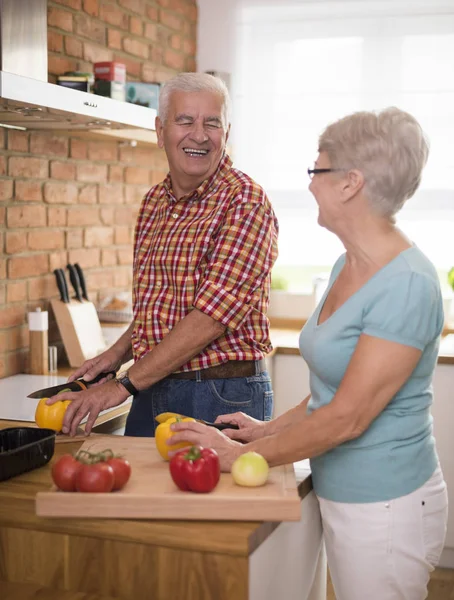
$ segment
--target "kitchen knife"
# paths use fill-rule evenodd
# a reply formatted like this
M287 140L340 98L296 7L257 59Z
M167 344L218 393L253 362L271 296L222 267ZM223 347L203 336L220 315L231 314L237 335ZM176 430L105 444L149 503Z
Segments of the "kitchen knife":
M76 270L73 265L69 264L67 264L67 268L69 272L70 276L70 280L75 292L76 298L79 302L83 302L82 296L81 294L78 275Z
M84 275L82 269L78 263L75 263L74 266L78 276L83 298L88 301L88 298L86 284Z
M69 303L69 296L66 289L62 274L60 269L55 269L54 272L58 289L60 293L61 299L61 301L65 303Z
M65 292L65 296L67 299L68 304L70 302L70 298L67 280L66 281L66 276L64 270L61 268L56 269L59 271L62 282Z
M91 385L97 382L101 379L110 375L116 376L116 371L112 371L108 372L102 372L96 376L93 380L87 382L81 378L71 382L67 382L62 384L41 389L31 393L26 397L33 398L40 398L53 396L64 390L68 390L75 392L86 390Z
M211 427L214 427L219 430L230 429L234 429L239 430L239 425L232 423L219 423L209 422L202 419L194 419L198 422ZM178 417L185 418L185 415L181 415L176 413L160 413L162 414L154 418L159 422L157 423L162 423L166 420L172 416ZM164 418L164 420L157 418L162 415ZM168 417L164 415L170 415Z

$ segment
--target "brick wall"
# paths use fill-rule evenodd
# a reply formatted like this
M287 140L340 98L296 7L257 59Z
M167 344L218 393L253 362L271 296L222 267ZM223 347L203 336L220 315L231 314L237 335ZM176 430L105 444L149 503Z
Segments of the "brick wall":
M39 306L44 310L49 309L50 323L49 339L53 343L59 343L59 336L48 301L58 294L52 270L77 261L85 270L90 299L96 302L112 291L130 290L132 275L132 237L138 206L145 191L165 176L167 165L164 154L156 148L148 146L132 147L121 142L92 140L36 131L7 131L0 128L0 294L0 378L27 371L28 347L27 313ZM128 80L163 82L178 72L195 70L197 0L48 0L48 17L49 81L68 69L91 70L94 62L113 59L126 63Z

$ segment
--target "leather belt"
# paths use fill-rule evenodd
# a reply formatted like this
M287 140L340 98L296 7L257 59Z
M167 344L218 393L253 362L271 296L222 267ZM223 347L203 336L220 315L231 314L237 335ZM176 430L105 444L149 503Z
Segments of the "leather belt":
M200 380L217 379L225 379L239 377L249 377L261 373L266 370L266 363L264 359L256 361L251 360L243 361L238 361L234 360L215 366L200 370L189 371L173 373L166 377L170 379Z

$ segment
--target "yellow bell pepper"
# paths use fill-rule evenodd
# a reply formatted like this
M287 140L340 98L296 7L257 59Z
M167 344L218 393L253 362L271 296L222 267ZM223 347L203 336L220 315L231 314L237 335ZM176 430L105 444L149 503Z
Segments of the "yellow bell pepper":
M173 417L178 418L184 418L185 416L178 413L170 412L165 412L158 414L155 418L155 419L159 424L164 423L169 419Z
M164 460L170 461L169 452L177 450L191 445L190 443L182 442L173 445L169 445L165 442L174 434L170 427L174 422L194 422L195 418L174 416L169 418L164 422L161 422L155 430L155 439L156 447L159 453Z

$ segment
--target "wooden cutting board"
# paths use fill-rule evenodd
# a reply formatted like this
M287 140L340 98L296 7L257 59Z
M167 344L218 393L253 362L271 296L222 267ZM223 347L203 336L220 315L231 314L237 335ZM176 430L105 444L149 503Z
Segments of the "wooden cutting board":
M94 452L110 448L114 452L122 455L131 462L132 472L130 480L122 490L105 494L59 492L54 486L47 492L38 492L36 499L36 514L43 517L69 517L102 518L209 520L267 521L296 521L300 519L300 501L292 465L272 468L265 486L250 488L236 486L230 473L223 473L215 490L206 494L180 491L172 481L167 463L157 453L154 438L142 438L119 436L101 436L86 441L81 448Z

